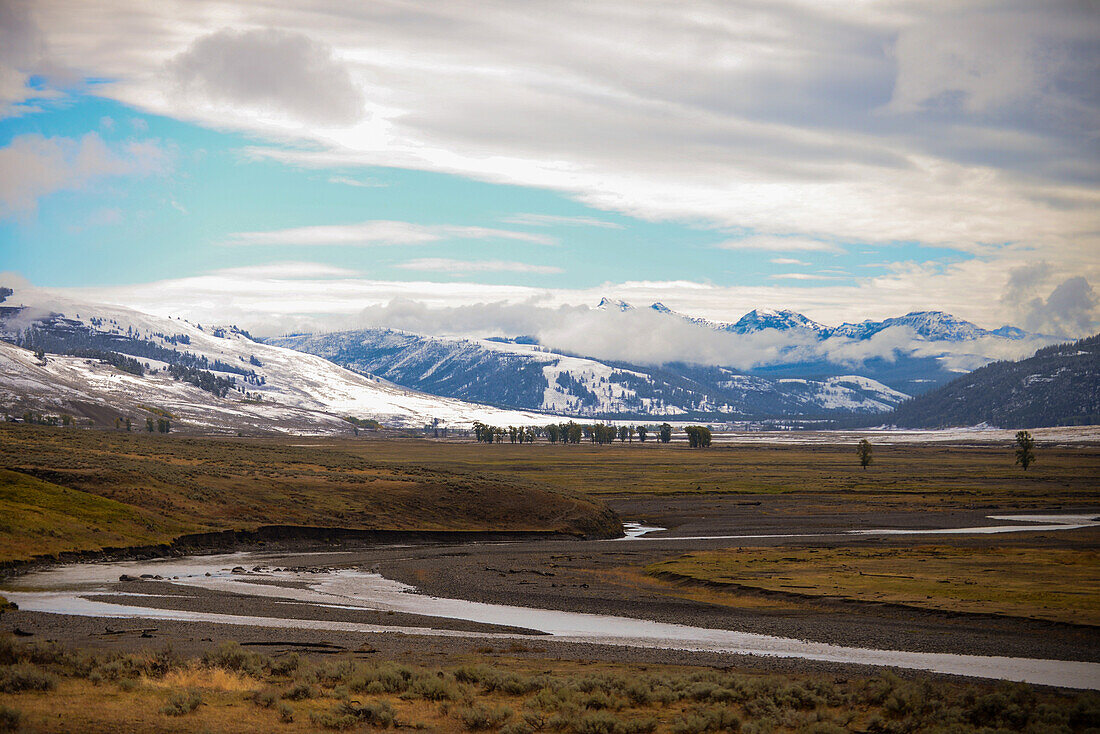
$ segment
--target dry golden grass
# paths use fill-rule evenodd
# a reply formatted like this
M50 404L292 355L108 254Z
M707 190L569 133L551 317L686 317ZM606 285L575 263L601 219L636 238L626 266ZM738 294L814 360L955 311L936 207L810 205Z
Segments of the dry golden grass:
M208 732L220 734L265 731L308 732L342 729L361 731L386 728L452 732L487 730L522 734L539 730L578 734L644 734L648 732L765 731L777 734L827 734L846 731L948 731L964 734L1000 730L1082 733L1100 724L1100 698L1091 693L1063 693L1027 686L925 678L906 682L888 673L861 675L743 673L726 668L518 659L504 655L472 655L450 660L443 668L376 660L366 663L347 658L287 662L224 645L200 662L150 655L121 660L17 645L0 639L0 675L11 661L55 678L54 688L46 692L0 692L0 712L17 712L26 732ZM224 686L197 687L196 671L238 673L241 666L252 670L263 690L257 693L227 681L245 681L250 676L226 677ZM136 669L150 667L141 677L102 678L101 672ZM290 695L299 686L307 689L306 696ZM173 709L173 700L195 704Z
M646 572L661 579L697 582L732 599L738 598L738 588L759 589L801 596L834 597L861 601L889 603L928 609L1022 617L1088 625L1100 625L1100 552L1091 550L1027 547L983 548L927 545L909 548L742 548L694 553L648 566Z
M618 531L618 522L599 502L544 485L402 462L379 464L334 445L319 449L289 445L289 441L251 442L88 430L2 425L0 437L0 560L27 559L37 554L167 542L181 534L272 525L409 530L536 530L609 535Z
M234 671L217 668L206 668L193 665L189 667L171 671L160 677L143 676L142 684L156 688L183 689L194 689L230 692L251 692L260 688L262 684L251 676Z
M1012 446L946 444L875 446L874 464L865 471L860 468L854 445L724 445L698 451L677 444L659 445L651 441L622 445L476 444L430 440L365 441L335 440L315 442L319 450L341 450L377 464L397 467L412 464L430 468L546 485L599 497L688 494L777 494L816 497L832 511L843 511L856 498L866 507L919 507L933 511L972 505L976 502L1009 502L1021 504L1095 503L1100 479L1100 448L1093 446L1039 446L1037 463L1025 473L1015 465Z

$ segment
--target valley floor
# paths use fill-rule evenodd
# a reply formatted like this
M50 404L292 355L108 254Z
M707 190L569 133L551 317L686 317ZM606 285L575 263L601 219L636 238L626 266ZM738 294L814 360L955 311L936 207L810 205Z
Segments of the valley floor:
M230 639L280 659L294 652L316 661L393 662L443 670L442 678L452 681L455 668L473 663L565 675L575 682L589 672L639 678L654 671L692 676L699 666L773 681L854 684L880 676L882 669L844 662L678 649L676 644L633 646L559 639L542 633L537 610L573 612L750 633L854 648L1038 659L1093 674L1100 647L1094 615L1100 581L1092 571L1100 537L1098 487L1100 457L1094 446L1040 447L1040 463L1026 474L1011 465L1011 451L1001 446L882 446L870 470L861 471L850 447L725 447L701 453L678 447L489 446L421 441L347 442L312 447L368 461L375 473L396 465L491 482L597 496L623 519L661 528L634 539L374 546L329 543L308 553L269 546L263 554L185 558L201 570L190 583L172 578L118 581L118 567L88 566L84 576L109 575L78 591L80 599L124 606L65 614L32 611L34 603L0 616L0 628L106 655L170 647L185 656L199 655ZM810 731L815 724L867 728L872 716L884 717L883 731L928 729L912 711L848 702L860 715L846 723L825 703L766 712L728 703L748 729L771 720L774 731ZM349 573L348 569L414 586L421 596L530 608L503 622L448 612L406 592L364 605L352 590L347 603L319 603L306 593L319 588L336 594ZM1078 614L1052 613L1041 598L1006 604L1006 574L992 567L1014 554L1050 561L1047 590L1080 599ZM439 702L364 691L350 697L363 703L387 700L401 715L440 730L476 729ZM1036 526L995 516L1076 514L1084 527L1002 533L852 534L853 530L921 531L1003 525ZM655 730L685 731L686 716L715 702L625 707L617 714L624 720L653 716ZM993 695L996 685L904 669L899 674L946 701L968 688L974 696ZM479 692L475 684L455 706L512 707L514 713L486 728L519 723L531 704L524 698ZM924 586L924 601L885 592L933 558L942 577L958 583ZM843 560L863 585L830 577L831 593L802 561L811 552ZM79 682L62 682L67 701L103 701L130 694L113 686L84 690ZM49 576L9 580L2 591L20 602ZM244 694L206 693L207 706L253 706ZM0 703L34 713L38 694L0 694ZM303 712L339 705L340 692L329 686L322 702L291 704ZM757 584L728 559L770 564ZM156 713L153 730L178 730L186 718ZM191 716L213 730L233 731L201 709ZM565 731L587 731L580 719L603 709L582 707ZM150 700L166 697L151 683L135 689ZM958 603L959 587L986 589ZM229 624L189 615L235 615ZM38 718L33 730L64 731ZM1058 705L1085 706L1079 693ZM151 562L131 561L134 571L156 568ZM1026 685L1027 695L1061 696ZM966 558L984 558L982 569L966 564ZM1084 730L1070 723L1050 731ZM143 731L147 721L118 731ZM1100 689L1100 675L1084 686Z

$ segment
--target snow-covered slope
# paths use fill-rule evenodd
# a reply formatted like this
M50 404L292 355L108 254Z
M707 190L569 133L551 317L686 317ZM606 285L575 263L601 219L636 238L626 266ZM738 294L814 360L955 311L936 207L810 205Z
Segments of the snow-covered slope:
M528 412L510 411L422 393L350 371L320 357L258 342L234 327L217 327L158 317L118 307L71 302L37 290L18 291L0 307L0 336L35 348L45 346L45 364L28 350L0 343L0 407L16 413L39 406L80 414L104 409L143 420L149 413L142 405L167 411L178 417L179 424L210 430L348 431L350 426L343 418L373 419L390 426L420 427L438 420L443 426L467 426L476 420L506 425L528 425L548 422L548 416ZM131 354L143 368L140 376L101 362L100 354ZM172 365L190 370L197 383L215 381L212 392L170 375ZM84 356L62 356L56 352L75 352Z
M361 373L382 376L391 381L433 393L516 408L557 412L577 416L609 418L680 417L691 419L731 419L766 416L812 416L857 412L885 412L909 396L872 380L857 376L835 377L822 380L781 380L748 376L731 369L683 365L647 366L603 361L553 352L542 346L505 340L435 337L385 329L366 329L336 333L279 337L267 342L321 356Z
M1005 326L995 330L986 330L972 323L941 311L908 312L905 316L889 318L882 321L865 321L857 324L846 323L832 329L826 329L826 336L840 336L859 340L868 339L883 330L894 327L905 327L911 329L918 337L930 341L960 342L971 341L990 336L1015 340L1026 338L1028 334L1015 327Z
M754 309L743 316L736 323L724 328L729 331L742 334L750 333L770 328L782 331L794 329L803 329L816 332L827 332L827 327L799 313L789 310Z

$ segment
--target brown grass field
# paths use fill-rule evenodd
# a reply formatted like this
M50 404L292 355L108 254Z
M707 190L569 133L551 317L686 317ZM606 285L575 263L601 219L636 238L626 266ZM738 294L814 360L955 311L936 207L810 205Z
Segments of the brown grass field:
M860 470L852 446L722 446L702 451L651 442L608 446L510 445L412 439L226 439L25 426L1 426L0 435L0 487L0 561L75 550L165 542L181 534L276 524L367 529L555 530L599 535L614 532L614 520L598 502L604 498L676 495L780 495L797 498L807 511L845 512L890 509L938 511L1010 503L1018 508L1095 503L1100 482L1100 452L1094 447L1039 447L1039 461L1026 473L1014 465L1010 446L878 446L871 469Z
M398 464L406 462L437 469L458 470L535 482L599 497L681 494L804 494L839 500L859 498L860 502L906 507L950 508L1009 499L1033 498L1056 504L1096 502L1100 481L1100 449L1094 446L1039 446L1038 460L1026 473L1014 465L1013 447L988 445L885 445L875 447L874 462L867 470L860 469L854 445L820 446L776 445L723 445L699 451L679 444L659 445L651 441L624 445L474 444L450 441L344 441L316 442L319 447L330 446L379 463Z
M164 542L185 533L275 524L373 529L515 529L610 534L618 523L602 502L754 496L782 500L772 512L977 511L992 507L1043 508L1095 506L1100 479L1100 452L1094 446L1038 447L1038 462L1026 473L1015 467L1009 446L913 445L876 447L874 465L861 471L852 446L723 446L701 451L650 443L607 446L489 445L420 439L224 439L6 425L0 428L0 562L68 551ZM43 732L233 732L408 728L447 732L488 730L512 734L540 731L592 734L755 732L1081 732L1100 728L1100 697L1020 686L874 675L745 673L713 668L514 658L505 650L413 663L343 657L268 657L231 647L213 650L201 659L181 659L168 652L67 651L0 638L0 730ZM634 567L591 570L603 583L640 584L707 604L751 607L756 599L773 611L815 595L903 604L917 608L990 613L1096 625L1098 598L1095 549L1021 542L971 548L959 543L904 547L757 548L679 553ZM794 592L788 597L739 597L739 590Z
M312 662L292 654L269 658L229 643L210 649L202 658L182 659L165 650L118 654L72 652L48 645L19 643L0 637L0 729L79 734L94 732L302 732L404 728L444 732L491 730L511 734L551 731L584 734L696 733L726 731L823 734L924 731L957 733L1002 731L1083 732L1100 723L1100 697L1092 693L1057 693L1020 685L903 680L891 674L844 676L740 673L706 668L517 659L505 651L467 655L438 667L341 657Z
M547 485L402 461L379 462L339 445L321 448L293 446L294 441L241 441L27 426L2 426L0 440L0 561L22 559L41 554L165 542L185 533L275 525L406 530L546 530L603 535L616 533L618 522L599 503Z
M918 608L1032 618L1100 627L1100 554L1095 550L1060 549L1025 546L987 548L924 545L911 548L758 548L746 547L707 552L696 552L648 566L647 573L663 580L696 582L717 593L739 598L738 590L758 589L800 596L825 597L905 605Z

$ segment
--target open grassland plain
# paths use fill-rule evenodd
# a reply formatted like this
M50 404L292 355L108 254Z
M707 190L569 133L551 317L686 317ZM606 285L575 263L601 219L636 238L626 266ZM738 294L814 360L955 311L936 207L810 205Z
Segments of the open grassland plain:
M0 561L26 560L36 555L165 542L185 533L251 529L268 525L384 530L556 531L570 534L613 535L619 532L618 519L600 503L554 487L420 465L412 461L377 462L339 446L319 448L295 446L289 441L241 441L25 426L0 426Z
M928 509L1032 498L1055 504L1095 502L1100 481L1100 447L1090 445L1038 446L1038 461L1025 473L1014 464L1012 445L875 445L872 466L861 470L854 445L717 445L708 449L692 449L680 444L661 445L652 441L610 445L476 444L453 441L355 441L313 442L320 448L332 445L380 464L412 463L420 466L520 479L607 498L619 496L803 494L822 498Z
M991 547L923 545L910 548L888 547L805 547L765 548L743 547L693 553L647 566L646 573L657 578L698 585L720 593L736 596L739 590L764 590L794 597L816 597L893 604L926 609L1031 618L1100 627L1100 553L1095 548Z
M923 679L905 680L892 674L842 675L756 674L725 668L534 660L470 654L435 664L357 659L351 656L312 658L294 653L267 656L228 642L208 649L201 656L183 657L166 648L119 653L81 651L2 638L0 642L0 730L38 732L304 732L348 730L415 729L444 732L497 731L512 734L545 731L585 734L744 732L838 734L842 732L1029 732L1047 734L1091 731L1100 725L1100 695L1036 689L1030 686Z

